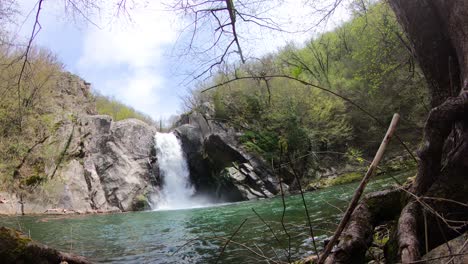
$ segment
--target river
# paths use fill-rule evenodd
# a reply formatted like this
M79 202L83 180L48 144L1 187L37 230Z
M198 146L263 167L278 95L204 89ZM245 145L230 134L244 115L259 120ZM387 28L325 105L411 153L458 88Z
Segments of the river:
M137 212L100 215L0 217L0 224L17 228L30 235L33 239L66 252L70 252L88 257L90 260L102 263L215 263L226 241L245 220L246 222L227 246L218 263L257 263L265 256L275 260L279 259L286 260L289 251L293 260L313 253L313 248L300 194L285 198L286 206L285 219L286 234L281 224L283 209L281 197L263 200L234 203L201 208L178 210ZM341 214L340 210L344 209L358 183L351 183L304 194L320 250L324 238L328 237L335 228ZM394 183L393 179L387 176L374 179L368 186L367 191L382 189ZM408 174L394 176L403 181ZM274 238L272 231L279 241ZM257 212L261 219L253 211Z

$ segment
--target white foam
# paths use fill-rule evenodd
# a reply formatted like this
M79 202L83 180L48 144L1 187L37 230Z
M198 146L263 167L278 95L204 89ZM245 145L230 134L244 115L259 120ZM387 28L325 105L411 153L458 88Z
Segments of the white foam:
M207 206L209 202L193 198L195 191L194 187L190 184L190 176L187 163L178 138L172 133L161 133L157 132L155 136L156 143L155 145L156 151L162 183L161 190L157 196L153 198L154 210L172 210L192 208Z

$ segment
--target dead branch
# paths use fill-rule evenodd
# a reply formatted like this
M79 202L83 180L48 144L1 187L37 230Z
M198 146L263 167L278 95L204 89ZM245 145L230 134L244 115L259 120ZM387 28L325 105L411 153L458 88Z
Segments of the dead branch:
M272 234L275 239L280 247L282 246L280 241L279 239L269 224L254 210L256 209L251 208L252 210L257 216L267 227ZM288 251L285 249L284 249L286 258L288 255ZM276 255L276 252L275 253Z
M375 156L373 161L368 170L357 189L338 227L335 233L327 245L319 259L318 263L320 264L324 263L332 249L334 245L337 241L345 227L349 221L353 212L356 207L363 192L370 178L373 174L381 159L390 140L393 135L399 120L399 114L394 114L394 115L387 132Z
M319 257L319 252L318 252L314 234L314 232L311 221L307 205L305 199L304 194L298 174L295 169L294 166L291 166L293 173L299 188L304 208L307 219L307 221L309 228L310 234L315 252L317 256L318 259ZM292 164L292 160L289 154L287 155L289 163Z
M281 224L284 231L288 238L288 254L287 258L289 263L291 263L291 236L287 230L284 221L286 210L286 204L285 200L283 187L283 183L281 175L281 171L282 171L280 167L278 178L278 182L279 182L281 196L283 208L281 219ZM280 164L282 163L283 149L283 148L281 145L280 152Z
M21 131L22 129L22 110L21 89L21 84L26 66L29 62L28 61L28 56L30 51L32 47L32 43L34 39L37 35L41 29L41 26L39 22L39 17L42 7L43 0L39 0L35 20L31 34L29 39L28 44L24 53L22 56L24 59L19 75L17 83L18 106L18 108L20 121L19 122L19 127Z
M30 153L39 145L45 142L45 141L51 136L47 135L33 144L33 146L28 149L22 159L19 165L17 165L14 171L13 176L14 178L18 178L20 175L20 171L29 156Z

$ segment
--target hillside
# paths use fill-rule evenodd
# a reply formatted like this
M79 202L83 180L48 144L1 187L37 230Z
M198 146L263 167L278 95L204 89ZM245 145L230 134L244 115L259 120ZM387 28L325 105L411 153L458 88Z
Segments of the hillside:
M393 113L400 113L402 119L398 128L399 140L392 142L387 159L401 157L403 162L395 167L416 166L408 151L416 149L422 130L428 103L426 83L407 46L408 42L400 28L393 13L386 4L378 4L370 7L365 15L356 13L353 19L332 31L307 41L304 45L290 45L274 53L240 66L232 65L231 69L216 75L211 83L205 84L191 96L192 109L217 121L236 128L240 135L239 139L247 150L256 153L270 164L274 170L282 169L288 184L294 183L296 175L308 184L324 176L351 176L349 172L365 169L376 151Z

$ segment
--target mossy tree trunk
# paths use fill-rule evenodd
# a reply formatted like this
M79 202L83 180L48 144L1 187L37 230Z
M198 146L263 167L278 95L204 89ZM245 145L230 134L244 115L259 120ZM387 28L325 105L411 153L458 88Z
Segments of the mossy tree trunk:
M59 251L37 243L18 231L4 227L0 227L0 262L5 264L28 263L39 263L43 264L50 263L58 264L58 263L81 264L88 264L92 263L83 257Z

